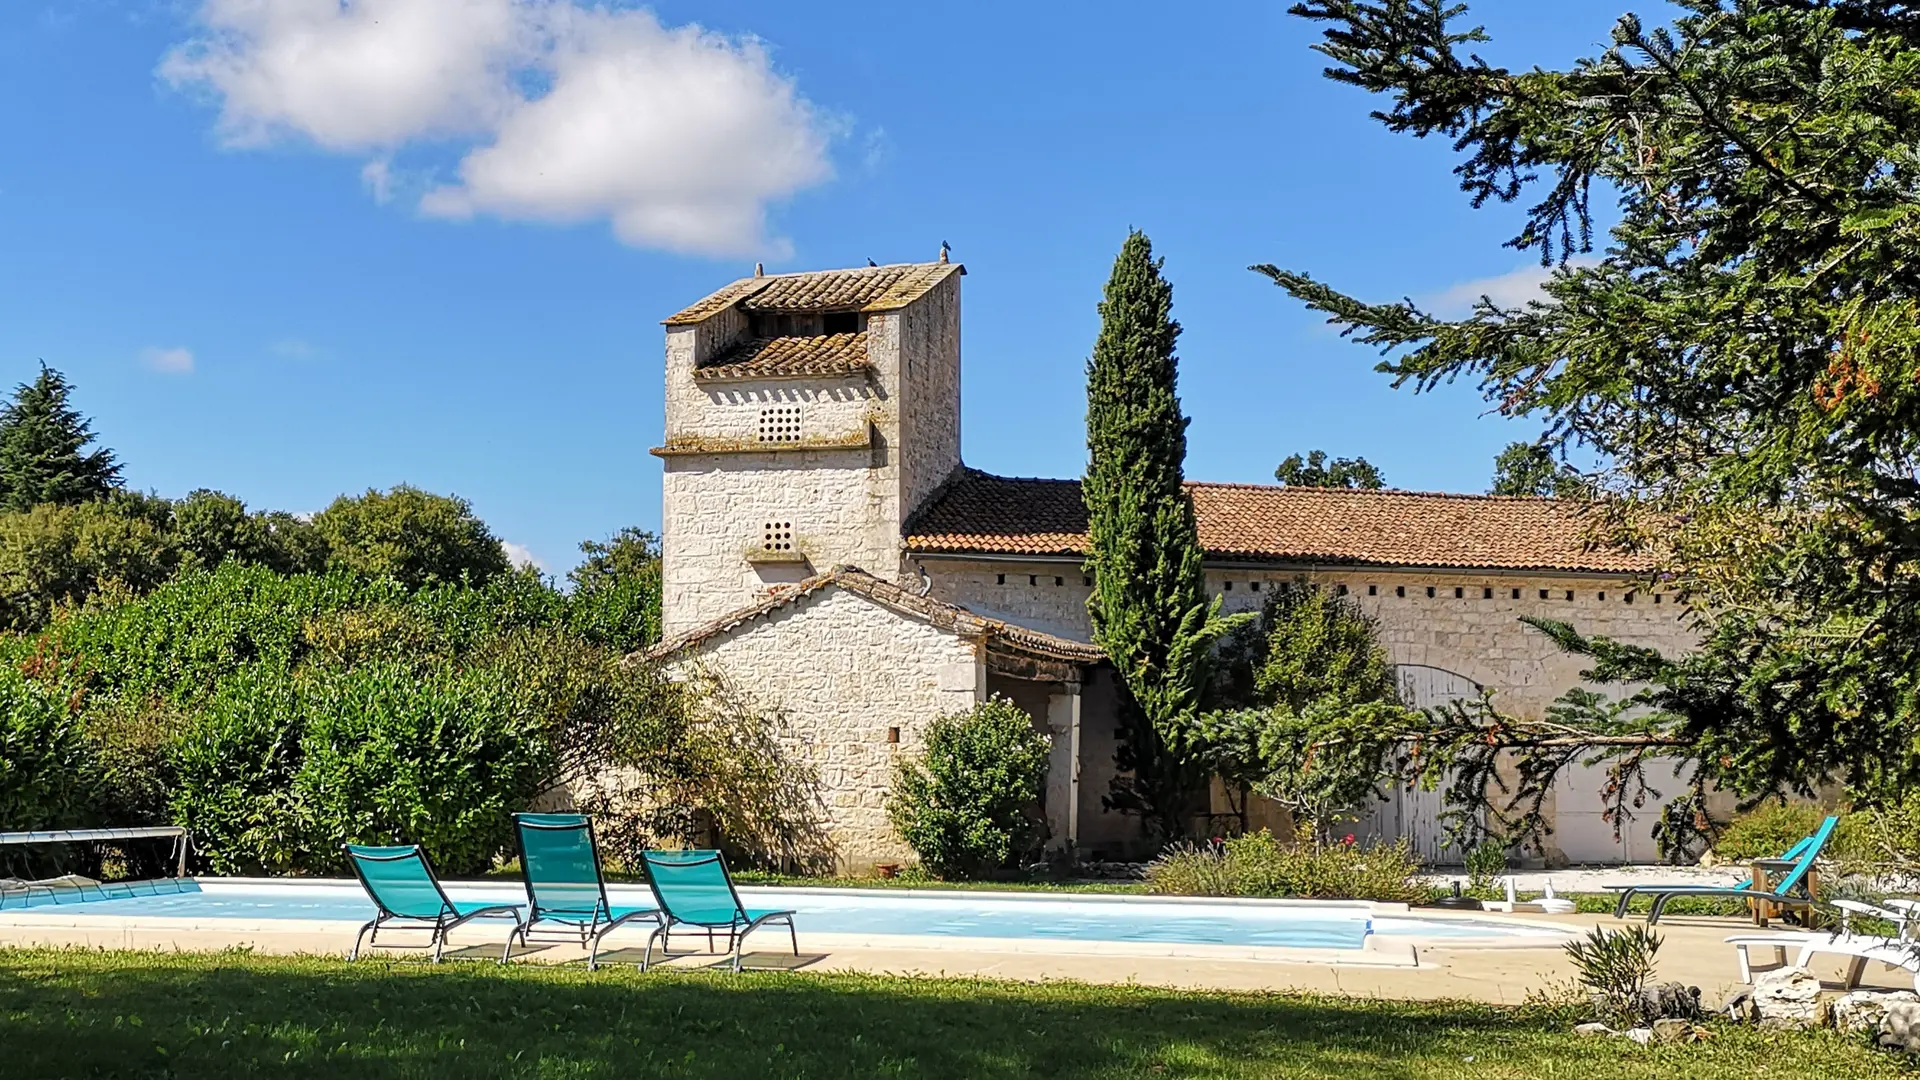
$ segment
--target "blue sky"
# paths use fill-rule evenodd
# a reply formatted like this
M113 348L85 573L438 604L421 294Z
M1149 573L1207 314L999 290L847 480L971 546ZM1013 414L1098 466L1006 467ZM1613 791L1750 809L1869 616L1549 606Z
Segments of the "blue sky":
M1417 397L1372 371L1373 355L1341 340L1246 266L1275 261L1371 297L1449 301L1489 288L1508 296L1538 271L1529 255L1500 247L1518 220L1509 207L1472 211L1456 189L1446 146L1390 136L1366 116L1374 101L1322 78L1314 27L1284 15L1285 3L1145 4L670 3L613 10L551 0L8 0L0 13L0 380L22 381L41 359L67 373L132 485L170 495L212 486L266 509L317 510L338 493L407 482L468 497L496 532L558 573L573 564L578 540L659 522L660 318L742 273L931 259L944 239L970 271L964 287L964 454L970 465L1009 475L1077 476L1083 464L1083 374L1101 283L1129 226L1149 232L1175 286L1192 478L1266 483L1280 457L1313 448L1370 458L1398 488L1481 491L1498 448L1535 432L1491 417L1468 386ZM1479 51L1497 64L1555 66L1598 52L1625 0L1478 0L1472 10L1495 39Z

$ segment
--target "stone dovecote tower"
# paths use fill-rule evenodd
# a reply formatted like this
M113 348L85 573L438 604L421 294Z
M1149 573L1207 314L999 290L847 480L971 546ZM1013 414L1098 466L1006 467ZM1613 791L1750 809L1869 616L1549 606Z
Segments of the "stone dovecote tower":
M663 632L668 638L757 602L774 588L845 563L887 579L904 580L902 523L960 467L960 265L944 260L938 262L776 275L756 275L736 281L666 320L666 438L652 453L663 459Z

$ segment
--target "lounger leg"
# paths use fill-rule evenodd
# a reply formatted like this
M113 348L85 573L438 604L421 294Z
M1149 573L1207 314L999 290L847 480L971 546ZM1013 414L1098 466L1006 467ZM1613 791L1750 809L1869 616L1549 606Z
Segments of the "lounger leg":
M1636 891L1630 888L1621 891L1614 915L1615 920L1623 920L1627 917L1630 901Z
M643 973L649 969L651 955L655 940L666 935L667 928L663 925L650 933L641 962L640 969Z
M791 918L786 919L789 928L793 954L797 958L799 955L797 943L797 931Z
M1741 983L1750 985L1753 981L1751 969L1751 960L1748 944L1738 944L1736 948Z
M1657 924L1667 902L1673 894L1659 894L1655 898L1646 923L1650 926Z
M441 963L447 930L443 922L437 920L433 931L433 947L432 962L436 964Z
M1849 962L1846 973L1845 989L1850 990L1858 986L1864 974L1868 958L1862 957L1853 957Z
M358 930L348 957L349 961L357 960L361 947L362 939L370 930L374 931L377 938L377 917L362 926Z
M603 935L595 934L591 940L587 965L589 971L597 971L597 954Z

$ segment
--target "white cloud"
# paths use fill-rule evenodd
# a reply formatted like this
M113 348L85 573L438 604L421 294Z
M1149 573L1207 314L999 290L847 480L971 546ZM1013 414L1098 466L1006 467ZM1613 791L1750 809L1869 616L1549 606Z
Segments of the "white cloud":
M1531 264L1502 275L1459 283L1426 298L1424 304L1442 317L1460 317L1466 315L1474 304L1484 296L1503 308L1520 308L1530 302L1545 300L1544 284L1554 275L1554 268ZM1596 265L1598 260L1587 258L1575 258L1568 264L1577 268Z
M360 178L377 202L396 196L392 155L410 146L452 139L463 149L456 181L431 188L417 202L422 213L452 219L484 214L506 219L568 222L607 219L626 244L710 254L782 254L784 243L764 237L767 205L831 176L827 151L832 125L774 69L764 45L691 26L665 28L650 11L582 6L568 0L202 0L198 36L168 52L159 73L174 86L209 91L221 104L217 131L228 146L257 146L294 136L332 151L370 154Z
M514 567L531 567L543 573L548 572L548 566L526 546L503 540L501 546L503 552Z
M188 374L193 373L195 362L193 353L187 347L149 347L142 350L141 359L150 369L167 374Z

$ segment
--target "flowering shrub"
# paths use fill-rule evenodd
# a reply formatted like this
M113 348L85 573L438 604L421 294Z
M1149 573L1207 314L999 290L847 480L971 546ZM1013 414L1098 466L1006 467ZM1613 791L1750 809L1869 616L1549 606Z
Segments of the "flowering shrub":
M1390 844L1360 845L1351 834L1334 843L1311 841L1284 845L1266 830L1241 837L1170 847L1150 864L1146 875L1149 893L1204 896L1250 896L1412 902L1426 898L1428 890L1419 878L1420 863L1405 839Z

